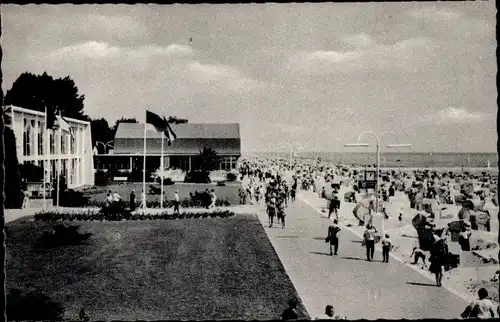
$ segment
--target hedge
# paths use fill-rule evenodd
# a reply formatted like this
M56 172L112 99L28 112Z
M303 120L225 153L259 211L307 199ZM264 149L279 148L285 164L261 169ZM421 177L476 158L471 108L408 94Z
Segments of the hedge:
M106 214L99 211L82 213L70 212L44 211L37 213L34 216L37 221L102 221L104 220L109 221L136 220L165 220L199 218L226 218L234 216L236 214L228 210L223 211L203 212L192 213L194 212L180 213L181 214L174 213L162 212L154 214L127 213L117 214Z

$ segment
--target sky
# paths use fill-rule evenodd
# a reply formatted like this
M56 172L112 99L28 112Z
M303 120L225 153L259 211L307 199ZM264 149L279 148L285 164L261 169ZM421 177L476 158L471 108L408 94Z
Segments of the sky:
M370 148L346 148L343 144L356 142L360 133L369 129L381 136L381 144L407 143L413 146L390 152L495 152L497 136L495 4L492 0L471 2L451 2L279 4L111 5L2 5L3 90L7 91L22 72L41 74L45 71L54 77L70 76L85 96L85 113L94 118L104 117L111 123L121 117L134 117L143 123L146 108L161 115L187 118L192 123L240 122L242 151L266 151L302 147L303 151L368 152L374 150L375 138L365 133L359 140L370 144Z

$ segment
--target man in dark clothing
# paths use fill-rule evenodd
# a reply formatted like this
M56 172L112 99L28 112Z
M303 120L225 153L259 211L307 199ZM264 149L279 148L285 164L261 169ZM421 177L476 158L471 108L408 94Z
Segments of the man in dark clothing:
M334 219L333 224L329 226L328 231L328 239L330 243L330 256L335 255L337 255L338 251L339 244L338 235L341 229L338 225L338 220ZM334 252L332 251L332 245L334 249Z
M130 194L130 210L133 211L136 209L136 205L135 200L136 202L136 196L134 190L132 190Z

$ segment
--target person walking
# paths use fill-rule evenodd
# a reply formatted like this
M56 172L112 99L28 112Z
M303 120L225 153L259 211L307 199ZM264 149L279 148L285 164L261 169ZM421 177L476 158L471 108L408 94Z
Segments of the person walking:
M277 199L277 214L278 222L281 222L282 229L286 228L285 227L285 218L286 216L284 206L284 200L282 195L280 194Z
M266 204L267 206L267 210L269 221L269 228L272 228L275 214L276 207L275 206L275 197L270 194L269 193L269 198L268 196Z
M214 189L211 189L210 195L211 201L210 206L209 204L209 209L214 209L216 205L216 201L217 199Z
M146 195L144 190L142 190L141 193L141 204L140 208L145 212L147 204Z
M133 189L130 194L129 201L130 207L130 211L134 211L136 208L136 197L135 192Z
M341 230L341 229L338 225L338 221L336 218L328 228L328 235L327 240L329 241L330 247L330 256L337 255L338 253L339 242L338 235ZM334 253L332 250L332 245L333 247Z
M112 195L113 199L113 203L116 204L120 203L122 200L122 198L115 190Z
M431 255L429 259L431 263L429 269L431 273L435 274L436 281L436 285L441 288L442 284L441 282L443 275L442 271L442 267L445 263L445 261L448 255L448 248L444 238L440 237L432 246L431 251Z
M495 318L495 304L487 297L489 296L488 292L485 288L481 288L478 292L479 299L474 301L467 306L465 310L460 316L465 319L468 318L484 319ZM497 315L500 309L496 307Z
M385 234L385 236L382 240L381 242L382 246L383 262L388 263L389 261L389 254L393 246L389 234Z
M173 212L179 214L180 212L179 206L180 204L180 199L178 190L176 190L174 194L174 208Z
M460 233L459 234L459 245L461 246L461 250L464 251L470 251L470 242L471 232L467 227L466 225L462 225L462 228Z
M366 248L366 256L368 261L372 261L374 256L375 248L375 235L377 232L376 228L371 225L372 224L367 224L366 229L364 233L364 237L363 244Z
M22 205L22 209L28 208L30 198L30 194L27 188L23 188L22 195L23 193Z
M106 196L106 207L111 207L113 204L113 196L110 189L109 191L108 189L108 192Z
M298 304L298 300L295 298L291 298L288 302L288 308L283 311L282 316L282 320L296 320L298 319L298 315L296 311L297 306Z

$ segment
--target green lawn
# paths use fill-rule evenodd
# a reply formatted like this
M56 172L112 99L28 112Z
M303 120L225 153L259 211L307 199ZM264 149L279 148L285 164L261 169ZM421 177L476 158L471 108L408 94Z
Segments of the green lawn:
M202 192L208 189L214 189L217 197L228 200L233 205L238 205L240 200L239 199L238 191L241 186L237 181L233 183L229 183L225 186L219 186L208 184L176 184L168 186L164 186L164 194L166 199L171 200L173 199L175 190L179 190L179 195L181 200L185 198L189 197L189 192L193 192L197 191ZM105 190L97 193L90 191L85 193L85 195L89 196L92 200L105 201L107 190L117 191L124 199L129 200L130 191L134 190L136 194L136 199L140 200L140 194L143 188L142 183L125 183L123 184L115 184L104 188ZM146 183L147 201L160 200L160 195L153 195L149 194L149 186L153 183ZM160 184L152 184L159 188L160 188Z
M279 319L288 299L297 294L256 216L252 215L237 215L232 218L126 222L70 222L81 225L80 232L90 232L94 234L85 245L69 246L44 250L35 250L34 245L41 234L54 224L21 219L8 224L7 251L7 289L19 288L25 290L31 288L43 291L51 298L64 303L68 318L77 318L79 308L84 307L91 320L110 320L247 319ZM298 308L301 318L309 318L301 303Z

